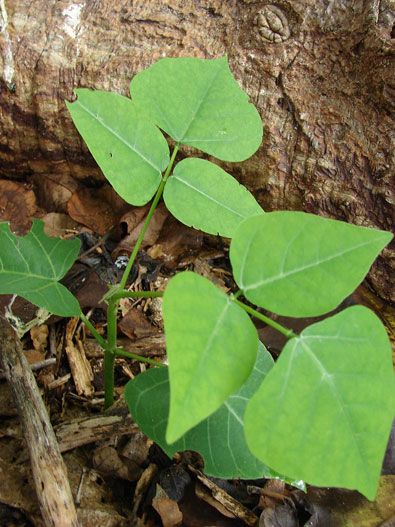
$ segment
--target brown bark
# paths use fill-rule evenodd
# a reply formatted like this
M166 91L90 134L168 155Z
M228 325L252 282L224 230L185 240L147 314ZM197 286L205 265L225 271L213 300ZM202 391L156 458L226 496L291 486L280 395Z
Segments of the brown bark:
M67 472L46 410L34 377L24 356L21 344L15 332L4 317L0 315L0 364L4 370L16 406L21 420L25 439L29 453L33 477L42 515L46 527L78 527L79 525L67 476Z
M0 120L3 129L0 141L0 176L23 179L30 175L60 179L66 175L88 183L103 178L79 137L66 111L64 99L72 100L74 88L81 87L110 90L127 95L129 82L135 74L164 56L194 56L212 58L227 54L231 69L260 111L264 124L264 140L255 157L240 165L225 165L228 170L253 191L266 210L281 209L304 210L362 225L389 230L393 229L395 195L391 169L393 165L393 112L395 104L393 75L394 31L394 0L280 0L272 4L247 0L197 0L189 3L183 0L85 1L4 0L0 3L3 21L0 42L3 63L0 69ZM386 248L370 276L370 283L384 298L395 300L390 281L394 266L393 252Z
M84 417L75 419L69 422L65 422L55 427L55 431L59 446L60 451L64 452L80 446L116 436L130 434L134 434L138 432L138 428L132 419L124 399L121 399L117 405L110 408L105 414L101 414L97 416Z

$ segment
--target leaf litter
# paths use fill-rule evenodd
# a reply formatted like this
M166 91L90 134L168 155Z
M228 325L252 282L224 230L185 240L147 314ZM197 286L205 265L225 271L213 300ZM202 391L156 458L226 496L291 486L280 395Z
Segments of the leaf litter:
M103 395L101 391L102 353L86 330L81 331L77 318L67 322L53 316L48 325L41 324L24 337L24 346L33 366L52 356L55 362L40 368L36 374L63 452L82 525L142 525L189 526L256 525L260 527L295 526L360 526L365 519L373 527L386 524L395 515L393 448L388 450L378 495L374 503L369 502L358 493L339 489L308 489L307 495L275 480L214 480L203 475L200 456L181 453L170 459L138 430L121 399L111 413L99 414ZM57 203L57 211L71 210L73 219L61 212L48 214L37 205L33 191L20 184L2 185L1 203L7 219L19 230L27 227L33 214L42 217L48 231L67 238L77 235L83 240L83 256L64 282L79 295L81 304L88 309L93 323L102 332L104 317L99 303L109 283L116 281L122 270L115 268L113 261L120 255L128 256L132 250L147 211L146 207L134 207L117 204L111 213L111 194L107 188L87 192L68 180L67 187ZM232 288L227 257L228 246L214 236L205 236L159 211L146 246L137 262L129 287L136 290L161 288L176 269L193 269L227 292ZM0 513L13 525L43 525L29 480L29 471L20 428L4 381L0 381L0 465L5 478L0 479ZM164 361L165 346L160 311L160 298L127 303L118 327L127 337L119 340L125 350ZM132 360L117 357L116 390L120 397L127 380L139 374L146 367ZM357 291L358 301L375 309L389 328L395 319L392 312L361 287ZM17 317L34 318L34 306L18 298L13 306ZM269 338L269 349L275 357L283 346L281 342L270 341L270 330L261 326L259 336ZM10 300L8 295L0 299L2 312Z

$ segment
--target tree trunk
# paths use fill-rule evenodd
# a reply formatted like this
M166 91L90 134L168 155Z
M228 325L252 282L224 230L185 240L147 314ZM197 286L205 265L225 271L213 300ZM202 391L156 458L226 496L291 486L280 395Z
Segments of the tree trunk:
M395 195L391 171L393 164L393 112L395 104L392 57L394 50L394 0L279 0L272 4L247 0L193 0L135 0L59 0L0 0L0 40L2 63L0 74L0 120L2 127L0 142L0 176L22 180L34 175L33 179L71 177L87 184L103 178L71 122L63 100L72 100L74 88L85 87L114 91L127 95L129 83L135 74L164 56L195 56L209 59L228 54L231 70L260 111L264 125L263 143L256 155L243 164L223 165L253 192L266 210L283 209L302 210L363 225L389 230L393 228ZM393 252L387 247L369 276L370 285L385 298L395 300L390 280L394 265Z

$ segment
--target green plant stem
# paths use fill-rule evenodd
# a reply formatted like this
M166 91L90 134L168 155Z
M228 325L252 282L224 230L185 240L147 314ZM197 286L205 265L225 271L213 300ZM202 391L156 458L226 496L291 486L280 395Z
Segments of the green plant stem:
M104 401L104 409L106 409L114 403L114 366L117 331L117 322L118 300L111 298L108 305L107 312L107 342L104 348L104 390L105 394Z
M104 348L104 409L109 408L114 402L114 371L115 353Z
M105 340L97 331L87 317L81 312L80 317L81 319L95 338L99 343L102 347L104 349L107 345L106 341Z
M140 355L129 352L127 352L119 348L116 348L115 353L115 355L119 356L123 356L129 358L135 359L141 361L141 362L145 362L155 366L166 367L166 365L158 361L153 360L142 356Z
M162 296L160 295L135 295L134 292L126 292L129 294L120 294L119 290L109 299L107 313L107 342L104 348L104 389L105 393L104 410L114 403L114 360L116 352L117 320L117 315L120 298L127 296L131 293L130 297L145 296ZM170 176L179 147L179 143L177 143L174 148L170 161L152 203L145 221L119 285L119 289L124 289L134 262L142 243L144 236L161 197L168 178Z
M133 291L124 290L117 292L112 298L118 300L122 298L147 298L162 297L164 293L164 291Z
M234 298L233 299L234 302L247 312L253 316L261 320L283 334L289 339L293 338L297 336L293 331L279 324L268 317L241 302Z
M179 144L177 143L174 149L168 166L160 184L150 208L146 219L142 229L136 243L120 283L120 288L123 289L125 288L126 282L129 275L138 252L151 219L154 213L160 199L162 195L165 185L173 167L174 161L179 148Z

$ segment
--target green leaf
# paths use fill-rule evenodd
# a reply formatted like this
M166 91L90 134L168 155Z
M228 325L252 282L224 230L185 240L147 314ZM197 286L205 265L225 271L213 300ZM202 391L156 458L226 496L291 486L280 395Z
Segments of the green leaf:
M150 116L153 122L178 142L192 146L226 161L242 161L254 154L261 144L262 136L262 123L258 112L233 77L229 69L226 56L215 60L204 60L196 58L164 58L134 77L131 83L130 89L133 101Z
M169 162L169 150L166 140L156 126L139 113L131 100L118 94L101 91L91 91L87 89L77 89L78 100L73 103L66 103L75 125L105 176L120 196L129 203L139 206L147 203L153 196L161 182L161 173L167 166Z
M250 374L255 363L258 345L257 331L245 311L233 303L228 296L208 280L194 273L184 272L172 278L164 293L162 310L166 334L167 352L169 363L170 391L170 411L166 439L168 443L172 443L178 439L186 432L218 409L230 395L244 383Z
M269 478L278 477L276 473L253 456L249 450L245 440L243 418L246 405L266 375L273 365L273 359L260 341L257 358L253 370L246 383L237 391L230 395L223 405L214 413L184 435L181 439L170 445L166 441L165 437L169 404L170 391L167 368L151 368L127 383L124 393L130 412L142 432L155 442L171 457L178 451L191 450L199 452L205 461L205 473L219 478L234 478L255 479L265 477Z
M213 414L185 434L181 439L170 445L166 441L165 437L169 407L170 388L167 368L151 368L127 383L124 393L130 412L141 431L160 446L170 458L178 451L191 450L198 451L205 461L204 472L217 478L236 479L278 478L305 491L305 482L290 479L277 473L255 458L248 449L245 439L243 417L247 403L273 365L273 359L261 342L259 342L257 359L253 370L246 383L237 391L230 395L223 405Z
M177 164L172 175L167 182L164 193L164 200L169 211L179 220L187 225L211 234L231 237L239 224L248 217L264 212L250 192L235 179L218 166L206 160L193 158L187 158Z
M390 344L384 327L374 313L362 306L353 306L334 316L307 328L297 337L287 343L275 365L248 404L245 414L245 429L248 446L256 456L275 470L317 486L337 486L358 490L371 500L375 497L383 458L394 415L395 387Z
M338 221L300 212L281 211L268 213L245 220L238 228L231 242L230 257L236 282L250 302L280 315L295 317L304 317L317 316L331 311L361 283L378 254L392 238L392 233L357 226Z
M50 238L43 232L44 224L41 220L34 219L32 229L25 237L19 237L11 233L8 222L0 223L0 294L16 294L21 296L36 305L54 314L62 316L77 316L81 313L78 301L63 285L57 282L63 277L74 262L80 249L80 240L76 238L72 241Z

